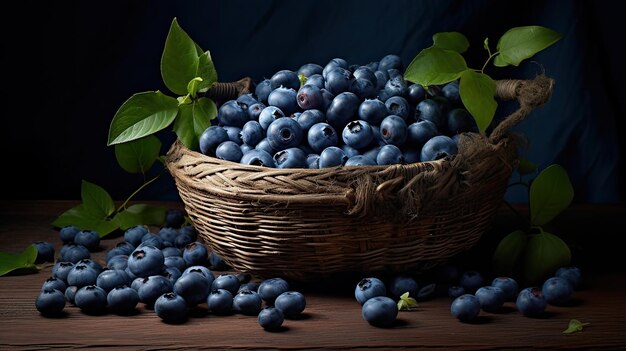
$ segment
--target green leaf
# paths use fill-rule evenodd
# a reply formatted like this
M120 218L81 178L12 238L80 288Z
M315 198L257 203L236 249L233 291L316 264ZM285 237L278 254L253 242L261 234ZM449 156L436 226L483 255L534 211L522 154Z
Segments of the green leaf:
M82 202L85 210L90 213L93 214L94 218L104 219L110 215L115 211L115 206L113 200L106 190L99 186L89 182L82 180L81 193ZM85 230L89 228L81 228Z
M566 171L559 165L554 164L543 170L535 179L532 183L530 189L530 209L531 221L533 225L543 225L551 220L563 210L569 206L573 199L574 193L573 188Z
M498 245L493 255L494 272L499 275L512 275L514 272L520 258L525 249L528 240L528 236L523 230L516 230L503 238Z
M592 323L583 323L576 319L572 319L569 323L568 328L561 333L567 334L571 334L573 333L582 331L584 326L590 325Z
M23 274L38 272L38 267L34 263L38 253L35 245L29 245L25 250L18 254L4 253L0 251L0 277L11 272Z
M169 90L179 95L184 95L187 91L187 85L189 81L196 77L199 63L199 57L202 53L197 45L179 25L175 17L170 27L166 41L161 61L161 74L164 82Z
M113 219L123 231L137 225L162 225L165 221L166 209L162 207L143 204L138 204L131 206L125 210L118 213Z
M519 162L518 169L519 174L524 175L532 173L536 171L537 167L537 166L525 158L520 158Z
M83 204L81 204L65 212L61 215L52 223L55 227L60 228L71 225L76 226L84 230L95 230L102 238L118 229L119 225L113 221L97 217L92 213L90 211L86 210Z
M217 116L217 109L215 103L211 100L207 98L201 98L196 100L190 105L181 105L179 115L174 124L174 130L179 138L187 148L194 150L197 150L199 146L199 139L202 134L210 125L210 121Z
M401 295L399 301L397 302L397 306L399 311L404 310L413 310L417 308L418 306L417 302L414 298L410 297L409 296L409 292L405 292L405 293Z
M484 49L488 51L489 52L490 52L489 43L489 39L487 36L484 40L483 45Z
M165 128L172 123L175 118L178 111L178 101L157 91L155 92L145 92L136 94L129 98L119 109L116 113L111 123L108 138L108 145L111 145L135 140L154 133Z
M198 86L197 91L198 91L210 88L213 84L217 82L218 78L217 72L216 70L209 51L206 51L200 55L199 60L196 76L202 78L202 82Z
M496 86L495 82L492 78L485 74L468 69L462 72L459 87L459 91L463 104L474 118L479 128L480 132L484 132L490 124L494 116L498 104L494 98Z
M546 278L554 274L558 268L568 266L571 259L571 253L569 248L565 242L555 235L545 232L538 234L534 234L530 235L522 261L522 275L525 281L529 285L538 285Z
M456 52L461 53L465 52L469 47L469 42L466 37L462 34L458 32L441 32L433 35L433 40L434 46L442 49L451 50Z
M508 65L518 66L523 60L531 57L558 41L563 35L550 29L540 26L526 26L513 28L506 32L498 41L497 48L499 55L495 57L494 65L500 67Z
M126 171L130 173L140 173L145 174L152 166L158 157L160 152L161 144L160 140L154 135L148 135L148 136L128 142L115 145L115 152L116 158L120 166Z
M450 50L446 50L436 47L431 47L421 51L413 60L408 67L405 73L405 79L418 84L425 86L444 84L459 78L460 74L467 69L467 65L463 57L457 52Z
M196 94L199 89L198 87L199 85L203 80L201 77L195 77L188 83L187 88L188 93L193 97L195 97Z

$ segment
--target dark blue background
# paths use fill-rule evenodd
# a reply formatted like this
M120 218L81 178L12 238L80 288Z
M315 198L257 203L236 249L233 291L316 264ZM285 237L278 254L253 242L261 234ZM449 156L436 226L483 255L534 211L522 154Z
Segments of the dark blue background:
M342 57L353 63L365 63L377 60L389 53L399 54L407 65L422 48L430 46L432 34L442 31L459 31L467 35L472 45L466 57L471 67L480 68L486 56L481 44L488 35L494 48L499 37L512 26L545 25L563 34L562 40L517 69L489 68L487 72L496 78L530 78L543 70L557 81L552 100L521 124L518 129L529 137L532 144L526 157L543 167L555 162L565 166L574 184L577 202L621 202L626 198L620 179L624 177L624 162L619 150L624 149L624 77L623 53L624 7L608 1L270 1L232 1L124 1L82 2L50 5L40 14L25 13L24 28L6 26L7 42L3 53L6 71L21 66L23 74L16 84L10 103L18 111L5 113L8 125L1 142L6 143L9 183L2 197L17 199L79 199L80 180L85 179L103 186L117 199L123 199L142 183L141 176L127 174L117 166L112 148L106 147L108 126L117 108L134 92L160 89L167 92L160 78L159 63L165 39L172 17L178 17L180 24L203 48L211 51L221 81L232 81L247 75L259 80L281 69L297 70L300 65L311 62L323 65L334 57ZM167 176L138 196L145 199L175 199L177 195L172 179ZM164 144L163 153L175 138L170 130L158 134ZM527 197L522 188L508 194L509 200L524 201ZM35 100L23 92L36 89ZM27 27L34 30L34 35L23 31Z

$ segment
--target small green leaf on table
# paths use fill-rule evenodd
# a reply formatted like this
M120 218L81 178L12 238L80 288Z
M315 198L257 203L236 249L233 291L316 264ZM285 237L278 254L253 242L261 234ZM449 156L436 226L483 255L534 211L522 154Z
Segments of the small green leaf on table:
M497 107L497 103L494 98L496 86L495 82L492 78L485 74L468 69L459 74L461 78L460 82L459 91L463 104L474 118L480 131L484 132L490 124L494 116Z
M0 277L9 273L20 274L34 273L38 271L38 267L34 264L38 253L35 245L29 245L25 250L18 254L4 253L0 251Z
M592 324L590 323L583 323L576 319L572 319L569 323L568 328L561 333L566 334L570 334L582 331L585 325L586 326Z
M125 230L138 225L154 225L158 226L162 225L165 221L166 209L162 207L143 204L137 204L129 207L124 211L120 212L114 217L113 221L119 225L120 229Z
M199 56L202 55L202 50L198 51L198 46L180 26L175 17L170 27L166 40L161 62L161 72L164 83L170 91L179 95L183 95L187 93L187 85L189 81L196 77L199 63Z
M493 258L495 273L499 275L511 275L515 272L515 268L526 246L528 240L528 236L523 230L516 230L503 238L498 245L494 253Z
M542 232L538 234L531 234L528 241L522 260L522 275L525 282L529 285L535 285L539 284L545 279L555 273L558 268L570 265L571 255L569 247L565 242L555 235L547 232Z
M418 306L417 302L414 298L410 297L409 296L409 292L405 292L405 293L401 295L399 301L397 302L397 306L399 311L406 310L413 310L417 308Z
M210 121L217 116L217 108L214 102L207 98L201 98L188 105L181 105L179 108L179 115L174 124L174 128L179 140L181 140L186 147L193 150L197 150L199 145L199 139L202 134L210 125Z
M459 78L462 72L468 69L464 58L458 52L442 49L438 47L431 47L421 51L413 60L407 68L404 76L406 80L425 86L444 84Z
M562 166L555 164L543 170L535 179L531 184L529 201L530 203L530 214L532 224L538 226L543 225L548 222L570 205L573 199L574 194L573 187L565 170Z
M563 35L550 29L540 26L526 26L513 28L506 32L500 39L497 45L497 49L499 53L495 58L494 65L500 67L511 65L517 66L525 59L529 58L558 41Z
M108 138L108 145L112 145L130 141L155 133L169 126L175 120L178 110L178 101L174 98L165 95L158 91L154 92L146 92L135 94L124 103L115 114L110 126Z
M126 171L130 173L138 173L145 174L152 166L159 156L161 145L160 139L153 135L148 135L148 136L128 142L115 145L115 156L120 166Z
M458 32L439 32L441 33L436 33L433 37L434 46L443 49L451 50L460 53L464 53L469 47L469 42L467 38L462 34Z
M81 191L82 204L83 204L85 211L89 212L96 218L104 219L111 215L115 210L115 206L111 197L105 189L95 184L82 180ZM81 229L87 229L86 227Z

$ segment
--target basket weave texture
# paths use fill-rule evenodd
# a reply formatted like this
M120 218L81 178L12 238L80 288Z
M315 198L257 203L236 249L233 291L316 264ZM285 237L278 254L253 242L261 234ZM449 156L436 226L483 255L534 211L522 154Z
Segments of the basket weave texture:
M532 80L497 80L497 97L508 100L517 99L520 107L496 127L489 136L467 132L459 138L459 153L452 157L435 161L401 165L345 167L318 169L277 169L239 164L210 157L190 150L179 142L173 144L167 155L167 166L174 179L189 216L202 239L234 269L263 277L278 276L299 280L304 280L340 272L356 272L426 270L444 262L454 255L472 247L489 227L501 203L508 180L517 162L517 138L506 132L535 108L548 100L554 81L542 75Z

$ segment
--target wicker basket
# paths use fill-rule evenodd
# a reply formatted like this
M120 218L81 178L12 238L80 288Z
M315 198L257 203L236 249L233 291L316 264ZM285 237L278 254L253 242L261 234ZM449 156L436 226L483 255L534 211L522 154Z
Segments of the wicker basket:
M340 272L402 271L410 269L425 270L444 262L454 255L472 247L489 227L501 203L508 180L517 161L517 142L506 130L522 120L532 109L548 101L554 81L544 76L539 76L531 81L510 80L497 82L497 95L502 99L517 99L521 107L497 126L489 136L471 133L463 134L459 141L459 154L448 159L404 165L345 167L322 169L277 169L244 165L206 156L188 149L177 141L168 152L167 165L173 177L190 218L202 239L234 269L264 277L276 275L298 280L304 280ZM233 88L217 87L234 95Z

